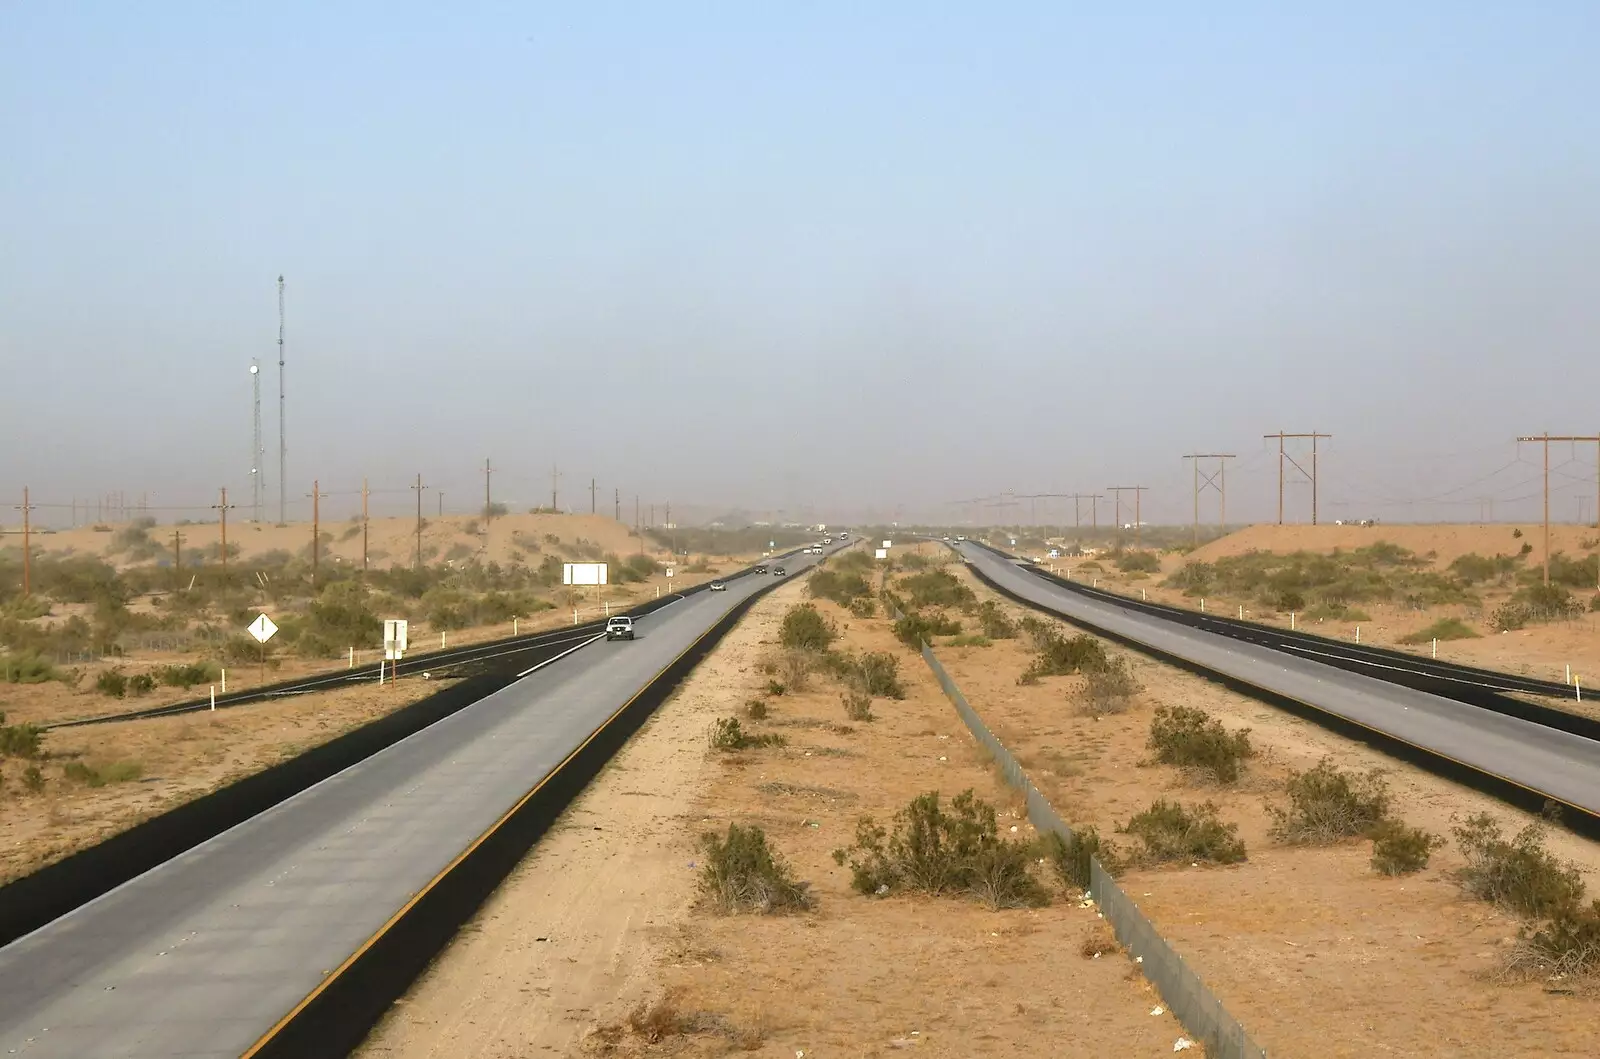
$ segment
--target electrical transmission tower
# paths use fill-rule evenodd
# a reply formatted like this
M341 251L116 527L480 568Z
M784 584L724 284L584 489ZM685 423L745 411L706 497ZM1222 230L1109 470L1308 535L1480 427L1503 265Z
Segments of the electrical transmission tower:
M1537 442L1543 444L1543 544L1544 548L1543 581L1547 586L1550 581L1550 560L1551 548L1550 543L1549 488L1549 442L1577 442L1600 443L1600 436L1557 436L1546 433L1538 436L1519 436L1517 442ZM1600 481L1597 481L1597 526L1600 526Z
M1264 439L1278 439L1279 446L1278 524L1282 525L1284 521L1284 503L1285 463L1291 465L1309 480L1312 489L1311 524L1316 526L1318 519L1317 440L1323 438L1331 438L1331 434L1315 432L1303 433L1286 433L1281 431L1274 434L1263 435ZM1308 473L1286 450L1284 442L1289 439L1311 439L1311 468Z
M1210 454L1198 453L1186 455L1184 459L1193 461L1194 485L1193 546L1198 548L1199 502L1200 493L1207 488L1216 488L1220 495L1220 510L1219 519L1223 532L1226 533L1226 515L1225 460L1237 457L1233 454ZM1203 474L1200 469L1199 461L1204 459L1214 459L1219 461L1217 472Z
M1141 510L1142 492L1148 490L1146 486L1136 485L1135 486L1107 487L1115 496L1117 526L1119 533L1123 527L1121 519L1121 492L1126 491L1131 491L1135 493L1135 509L1134 524L1136 548L1141 547L1142 535L1142 519Z

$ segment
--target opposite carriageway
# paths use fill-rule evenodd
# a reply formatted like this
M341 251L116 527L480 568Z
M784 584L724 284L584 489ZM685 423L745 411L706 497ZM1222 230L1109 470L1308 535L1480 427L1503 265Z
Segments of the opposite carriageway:
M374 1018L481 899L565 802L613 748L619 731L632 731L669 687L775 578L740 577L725 592L689 594L640 619L635 643L606 643L598 636L552 657L522 678L0 949L0 1049L28 1056L344 1055ZM789 568L801 570L812 560L794 555Z
M1404 685L1393 672L1378 671L1391 679L1343 667L1301 653L1225 635L1125 604L1126 600L1099 598L1045 577L997 552L968 542L955 547L979 577L1010 597L1252 694L1287 705L1319 721L1536 811L1548 800L1561 806L1566 824L1591 834L1600 831L1600 742L1574 731ZM1562 719L1587 720L1560 713Z

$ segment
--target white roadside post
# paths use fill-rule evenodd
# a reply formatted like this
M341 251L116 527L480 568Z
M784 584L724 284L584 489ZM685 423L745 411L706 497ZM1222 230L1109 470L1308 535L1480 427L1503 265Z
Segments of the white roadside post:
M407 647L408 635L408 621L403 619L385 619L384 624L384 657L380 662L379 681L380 687L384 681L384 661L390 662L390 683L397 683L397 665L402 658Z
M223 694L227 694L227 682L226 669L224 668L220 670L221 684L221 689Z
M214 713L216 706L216 685L211 685L210 690L210 710Z
M261 681L265 683L266 644L279 629L266 613L260 613L255 621L248 627L248 631L258 642L261 646Z

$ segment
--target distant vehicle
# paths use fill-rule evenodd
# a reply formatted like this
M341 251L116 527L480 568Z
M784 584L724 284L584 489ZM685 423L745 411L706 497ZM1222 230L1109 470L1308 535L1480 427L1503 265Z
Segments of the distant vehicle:
M753 573L758 574L764 574L768 573L768 567L764 564L753 567Z
M943 537L944 542L951 542L952 538L948 536Z
M779 577L786 576L786 571L784 567L780 566L776 566L772 568L772 574Z
M848 540L848 534L840 533L837 538L839 542L844 542Z
M957 536L956 541L959 542L965 542L968 538L965 536Z
M605 636L608 641L622 639L635 640L635 632L632 617L618 616L609 619L605 629Z
M719 580L713 580L709 586L709 591L717 592L718 591L725 591L726 587L725 583Z

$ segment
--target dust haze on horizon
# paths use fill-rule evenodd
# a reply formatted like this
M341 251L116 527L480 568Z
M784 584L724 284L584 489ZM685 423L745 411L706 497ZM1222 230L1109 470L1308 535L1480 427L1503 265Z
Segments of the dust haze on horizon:
M44 523L65 525L68 501L141 494L162 518L210 517L218 486L249 508L252 357L261 360L267 517L277 517L277 275L287 277L288 516L306 517L313 479L335 494L323 517L347 517L365 475L379 515L412 510L415 474L458 512L482 503L484 457L495 461L494 495L516 508L549 503L551 465L561 466L561 507L609 512L616 492L698 517L955 520L960 499L1145 487L1146 522L1189 521L1190 452L1228 452L1229 522L1276 517L1276 430L1332 433L1319 447L1323 519L1460 520L1538 516L1542 452L1517 434L1600 434L1600 117L1600 67L1591 62L1600 6L1553 1L1525 11L1446 5L1228 3L1158 15L1018 3L1000 13L907 3L738 12L697 3L652 10L616 3L520 13L492 4L319 6L294 0L261 15L209 5L11 5L0 16L0 364L0 522L12 524L26 484ZM1596 444L1551 446L1553 517L1595 519ZM1291 485L1288 518L1307 518L1309 490ZM1071 522L1071 502L1045 501L1040 516Z

